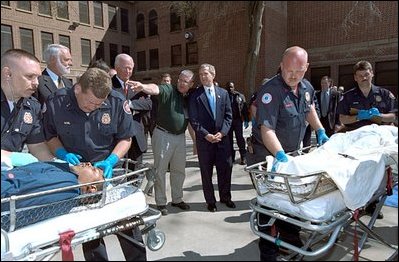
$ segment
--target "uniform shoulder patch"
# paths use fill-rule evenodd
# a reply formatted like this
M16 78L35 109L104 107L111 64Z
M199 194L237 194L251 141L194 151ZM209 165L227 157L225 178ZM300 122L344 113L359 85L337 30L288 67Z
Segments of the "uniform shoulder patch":
M269 104L272 100L272 95L269 93L265 93L262 97L262 103L265 104Z
M131 112L129 104L127 100L126 101L125 100L123 104L123 108L125 112L125 113L130 114L132 114L132 112Z

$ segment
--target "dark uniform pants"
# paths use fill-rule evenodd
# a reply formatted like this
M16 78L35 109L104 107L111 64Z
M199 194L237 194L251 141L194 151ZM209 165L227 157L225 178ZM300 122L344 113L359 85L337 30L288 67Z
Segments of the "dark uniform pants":
M284 241L296 246L301 247L302 243L299 236L300 227L291 224L280 220L276 220L275 224L276 230L279 234L279 238ZM258 143L255 139L251 138L251 149L247 153L247 165L249 166L266 160L266 157L269 153L263 145ZM259 243L260 257L260 261L276 261L279 249L280 248L273 243L260 237ZM265 224L269 221L270 217L263 214L259 214L259 224ZM259 227L259 231L269 235L271 235L271 227L267 226Z
M83 251L84 255L86 261L108 261L108 258L105 244L103 238L87 242L82 244ZM119 241L126 260L127 261L147 261L146 256L146 248L139 246L135 244L123 237L119 235L117 235ZM143 243L143 239L139 227L135 227L131 230L121 231L128 236L131 237L140 242Z
M234 140L234 135L235 133L236 141L238 146L241 159L245 159L246 157L246 150L245 146L246 146L245 140L243 136L243 123L241 119L233 119L231 128L229 132L229 137L231 145L233 164L235 160Z

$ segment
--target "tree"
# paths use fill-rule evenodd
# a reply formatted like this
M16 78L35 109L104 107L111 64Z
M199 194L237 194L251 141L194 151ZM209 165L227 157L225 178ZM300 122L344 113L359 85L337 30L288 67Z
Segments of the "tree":
M245 70L245 83L249 88L250 94L254 93L255 89L255 84L257 64L259 56L259 52L261 44L261 37L263 26L262 22L265 5L265 1L251 1L249 4L249 24L250 32L248 49Z
M265 5L265 1L248 1L247 5L249 25L249 41L247 55L244 72L244 76L245 86L247 86L251 95L255 90L255 82L257 70L257 64L259 57L259 52L261 44L261 37L263 26L263 16ZM210 13L213 17L215 19L228 15L230 9L235 6L228 2L215 2L183 1L173 1L172 4L179 16L184 16L188 18L196 17L197 15L209 15L210 6L210 4L217 5L216 12Z

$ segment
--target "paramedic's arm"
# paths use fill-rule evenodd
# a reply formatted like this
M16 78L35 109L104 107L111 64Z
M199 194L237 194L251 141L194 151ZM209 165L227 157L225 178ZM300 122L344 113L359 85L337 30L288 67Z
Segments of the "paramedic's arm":
M261 131L262 139L263 143L268 150L275 156L277 152L283 150L282 146L277 137L274 130L266 127L267 126L261 125Z
M343 124L349 124L354 123L358 121L357 119L357 115L348 115L340 114L339 117L340 122Z
M396 116L396 114L394 113L387 113L385 114L381 113L380 116L382 120L382 122L390 123L395 122Z
M158 95L159 93L159 87L155 84L149 83L151 84L142 84L141 82L135 81L127 81L127 83L131 88L133 91L138 92L143 92L149 95Z
M51 138L51 139L47 141L47 144L53 154L55 154L55 151L60 148L63 148L64 147L61 142L58 138L59 137L55 137Z
M41 161L50 161L56 157L51 153L49 148L46 142L40 142L42 143L32 144L27 144L27 146L29 150L29 152Z
M119 159L125 156L130 148L132 139L130 138L126 138L128 139L123 139L119 140L119 141L116 145L112 152L114 154L116 154L119 158Z

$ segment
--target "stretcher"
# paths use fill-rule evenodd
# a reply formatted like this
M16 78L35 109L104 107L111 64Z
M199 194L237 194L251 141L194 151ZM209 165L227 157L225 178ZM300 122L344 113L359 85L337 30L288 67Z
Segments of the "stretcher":
M358 244L354 249L354 256L358 256L369 236L389 247L393 250L392 258L397 257L398 247L388 243L372 230L387 195L391 195L393 186L397 183L398 143L397 127L371 125L350 132L333 135L327 143L307 153L294 157L289 157L289 162L279 164L275 172L271 172L271 159L246 167L258 195L250 201L251 214L250 219L251 230L260 237L267 240L288 251L283 260L300 259L304 256L317 256L326 253L334 244L342 233L354 222L363 232L360 241L354 236L354 243ZM301 228L301 235L305 240L301 248L282 240L274 229L276 223L279 219ZM365 208L371 203L377 203L376 207L367 225L361 221L360 217L366 214ZM266 223L260 223L259 214L266 215L270 217ZM270 230L261 230L269 227Z
M147 204L143 191L145 187L143 181L145 177L149 182L153 176L153 167L148 164L138 164L129 159L122 159L123 165L119 168L115 168L113 178L100 182L88 183L24 195L1 199L2 208L4 204L10 205L9 211L1 211L1 260L49 260L61 251L63 259L69 256L63 252L71 253L74 247L86 242L112 234L119 234L139 245L143 246L143 244L123 234L124 231L138 226L145 237L145 244L151 251L159 250L165 242L165 233L156 228L156 222L161 216L160 211L152 208ZM93 193L84 194L73 198L48 204L23 208L14 208L19 201L46 194L52 194L89 185L93 185L103 189ZM127 162L133 162L137 166L135 171L129 170Z

